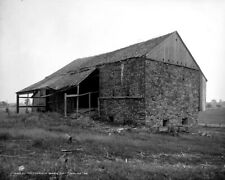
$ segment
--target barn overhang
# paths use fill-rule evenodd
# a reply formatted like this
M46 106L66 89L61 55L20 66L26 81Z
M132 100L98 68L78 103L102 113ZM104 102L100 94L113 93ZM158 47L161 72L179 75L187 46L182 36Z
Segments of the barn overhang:
M30 99L37 98L45 98L52 95L53 94L47 94L43 96L37 97L33 96L35 93L44 89L45 90L51 90L54 92L62 92L74 87L79 86L79 84L87 78L90 74L96 70L95 66L91 68L88 68L82 69L78 72L70 71L64 74L58 74L54 76L48 77L20 91L16 92L17 96L17 112L19 112L19 108L22 107L26 107L24 106L20 106L19 103L19 99L24 98L32 98ZM21 96L19 95L24 95L25 94L28 96ZM31 97L30 94L33 94ZM35 107L33 106L28 106L31 107Z
M66 73L62 74L59 74L51 77L47 77L44 79L22 90L17 92L17 94L21 94L32 93L38 90L45 89L51 89L57 91L61 91L68 88L76 86L90 75L96 68L94 66L93 68L83 69L82 69L78 72L70 71Z

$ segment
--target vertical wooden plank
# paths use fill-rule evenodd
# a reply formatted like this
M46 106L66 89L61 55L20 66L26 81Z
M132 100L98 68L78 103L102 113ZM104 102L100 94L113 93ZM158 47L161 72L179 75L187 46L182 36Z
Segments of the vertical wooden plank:
M19 94L17 94L16 103L16 110L18 114L19 112Z
M89 92L89 114L91 110L91 92Z
M100 101L98 97L98 115L100 118Z
M27 100L26 104L27 108L26 106L26 113L28 113L28 106L29 98L29 94L27 92L27 97L26 102Z
M37 104L40 105L40 98L37 99ZM39 95L36 95L40 97L41 95L41 90L38 91ZM38 107L37 110L38 111L39 111Z
M64 116L67 117L67 93L64 93Z
M76 101L77 105L76 112L78 118L79 106L79 84L77 87L77 103Z

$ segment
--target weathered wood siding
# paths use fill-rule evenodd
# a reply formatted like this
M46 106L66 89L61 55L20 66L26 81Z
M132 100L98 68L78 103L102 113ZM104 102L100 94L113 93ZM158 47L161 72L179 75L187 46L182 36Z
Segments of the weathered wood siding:
M34 98L33 101L33 106L46 106L46 99L44 98ZM45 96L46 94L46 90L44 89L40 90L33 96L36 97ZM33 112L44 111L47 109L44 107L33 107L32 110Z
M177 33L173 33L163 42L150 51L146 56L147 56L147 58L151 59L168 63L178 65L195 69L199 69L195 61L185 46L181 39Z
M54 94L46 98L47 104L47 111L54 112L58 112L62 114L64 113L64 94L65 92L57 92L57 93L53 91L48 91L48 94ZM67 98L67 112L70 113L75 112L76 110L76 98ZM76 87L71 89L67 91L66 92L68 94L76 94Z
M47 100L47 111L56 112L62 113L63 115L64 109L64 93L56 93L53 95L48 97ZM69 102L68 103L69 105Z

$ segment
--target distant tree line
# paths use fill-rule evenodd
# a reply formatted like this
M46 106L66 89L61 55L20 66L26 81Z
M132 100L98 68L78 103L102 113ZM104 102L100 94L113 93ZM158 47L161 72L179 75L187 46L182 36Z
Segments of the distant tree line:
M8 105L9 104L5 101L0 101L0 107L3 108L7 107Z
M219 100L218 102L215 100L210 101L212 102L208 102L207 101L206 106L207 109L214 108L218 108L225 107L225 101Z

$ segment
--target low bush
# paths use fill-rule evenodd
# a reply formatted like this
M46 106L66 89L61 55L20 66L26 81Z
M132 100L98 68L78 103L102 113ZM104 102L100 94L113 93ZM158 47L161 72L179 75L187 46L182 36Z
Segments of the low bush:
M32 146L38 148L43 148L44 147L44 143L43 139L34 139L32 143Z

